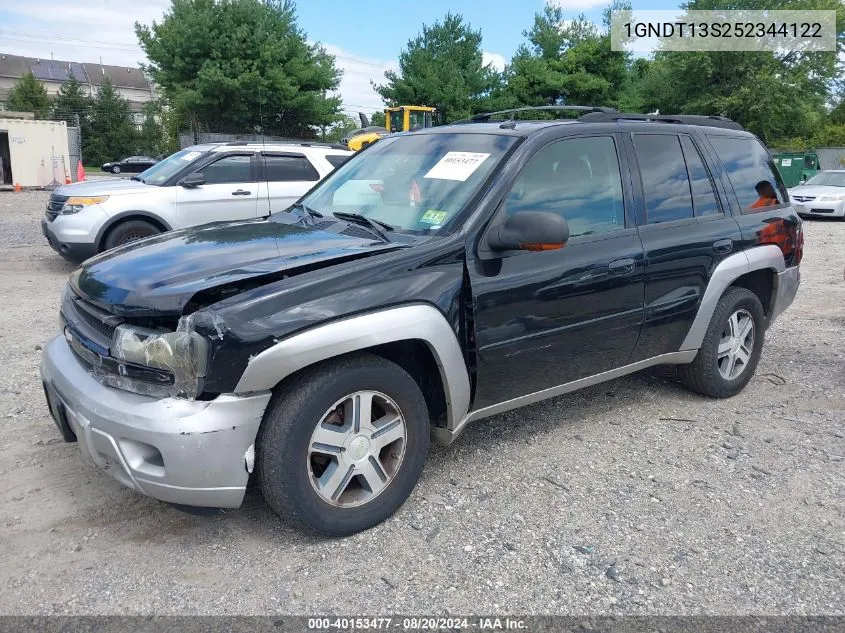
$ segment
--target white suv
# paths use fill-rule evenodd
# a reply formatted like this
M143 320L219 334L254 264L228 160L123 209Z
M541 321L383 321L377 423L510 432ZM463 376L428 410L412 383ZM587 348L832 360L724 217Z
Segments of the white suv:
M52 192L42 224L42 231L53 249L69 259L80 260L116 246L169 230L219 221L229 221L263 217L288 207L353 154L341 145L302 142L270 143L231 143L196 145L180 151L130 179L106 179L61 186Z

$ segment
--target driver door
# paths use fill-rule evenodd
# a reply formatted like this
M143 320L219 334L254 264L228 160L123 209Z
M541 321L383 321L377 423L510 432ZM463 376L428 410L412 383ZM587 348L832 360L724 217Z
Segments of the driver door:
M177 195L177 216L180 227L203 224L212 222L250 219L258 217L258 193L257 170L253 152L242 152L224 155L197 171L205 176L205 183L191 189L179 185Z
M474 304L478 380L474 408L482 408L626 365L638 338L644 315L644 253L636 226L625 214L631 203L627 170L620 167L620 140L616 134L558 139L537 151L515 180L497 213L506 216L521 211L540 211L561 214L569 223L570 237L563 249L534 252L469 253L467 257Z

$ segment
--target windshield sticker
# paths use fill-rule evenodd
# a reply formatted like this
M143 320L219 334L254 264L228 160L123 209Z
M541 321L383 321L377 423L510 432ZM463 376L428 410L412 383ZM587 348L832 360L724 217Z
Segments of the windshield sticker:
M448 214L446 211L444 211L433 209L428 209L422 216L419 221L422 223L438 225L441 224Z
M476 170L490 155L489 153L463 152L447 152L440 161L423 177L429 179L440 179L447 180L466 181Z
M201 155L201 152L196 151L193 151L189 152L185 155L181 157L181 160L186 161L191 161Z

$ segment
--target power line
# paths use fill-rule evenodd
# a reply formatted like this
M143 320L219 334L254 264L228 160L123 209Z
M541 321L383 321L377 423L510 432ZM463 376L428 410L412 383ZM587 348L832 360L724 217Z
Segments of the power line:
M12 39L19 41L27 41L27 39L33 39L41 41L56 42L60 42L64 45L71 46L108 49L118 48L128 51L140 51L140 47L132 44L97 40L85 40L74 38L57 37L26 33L12 32L4 30L0 30L0 35ZM344 55L336 55L331 55L336 59L340 59L348 62L383 70L392 70L389 66L374 63L370 61Z

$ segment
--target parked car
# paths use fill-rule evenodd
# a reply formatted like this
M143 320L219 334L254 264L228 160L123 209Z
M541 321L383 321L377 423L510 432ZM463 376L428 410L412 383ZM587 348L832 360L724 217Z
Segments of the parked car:
M101 167L101 171L117 174L128 172L134 173L138 173L142 172L156 164L159 160L145 156L131 156L118 161L105 163Z
M798 214L804 216L832 217L845 218L845 170L825 170L800 185L789 190L790 200Z
M441 127L385 138L338 169L287 210L262 219L214 224L155 236L90 259L71 276L61 304L62 333L46 344L40 371L50 410L65 440L79 442L83 453L125 486L170 503L216 507L239 507L251 475L275 512L315 531L344 535L368 528L389 517L408 497L423 470L431 436L447 445L476 420L662 364L676 365L686 386L713 399L735 396L749 383L762 353L766 328L791 304L799 286L803 229L765 147L736 123L713 117L678 116L655 122L626 120L640 116L590 108L578 121L491 121Z
M52 248L65 257L77 261L123 244L169 230L218 221L252 219L266 216L289 206L353 153L337 144L301 143L222 143L193 146L180 151L130 179L92 181L62 186L51 193L41 230Z

